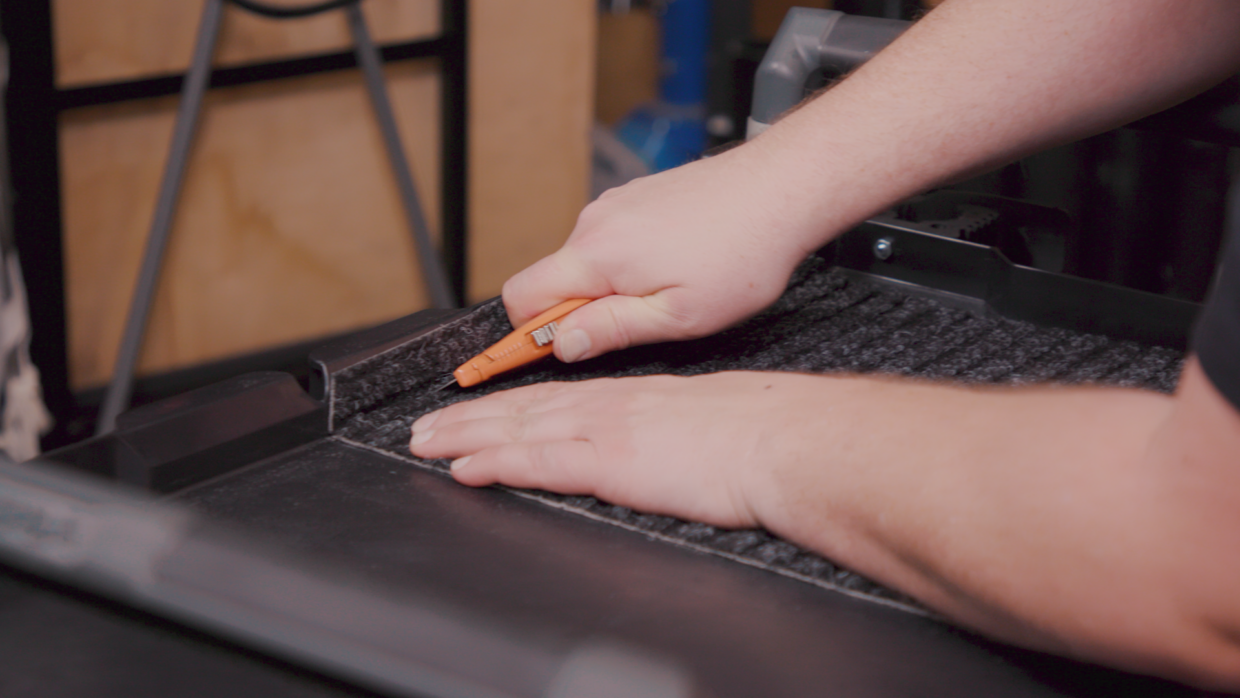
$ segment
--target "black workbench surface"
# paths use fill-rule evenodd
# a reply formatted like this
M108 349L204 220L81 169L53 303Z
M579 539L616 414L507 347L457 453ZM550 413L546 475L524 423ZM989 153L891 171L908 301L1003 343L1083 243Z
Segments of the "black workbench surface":
M996 644L944 623L912 602L823 561L815 567L807 552L781 568L760 551L790 544L757 536L746 553L728 553L729 533L651 521L601 505L540 494L460 487L437 465L402 456L398 441L414 414L421 384L461 359L428 335L463 315L428 314L407 319L359 336L320 354L322 402L301 392L291 378L270 374L246 377L134 412L122 420L117 434L50 455L77 468L167 494L166 501L261 547L345 577L353 590L410 599L426 616L426 609L485 632L442 636L359 621L326 595L299 597L299 587L262 587L247 602L362 632L375 650L432 658L442 670L507 696L579 695L564 692L565 669L590 648L615 648L632 673L680 677L699 696L1060 696L1199 695L1189 688ZM190 629L94 596L6 568L0 578L0 696L282 695L315 696L398 690L299 654L177 614ZM1011 380L1044 372L1049 379L1116 380L1166 390L1178 369L1178 350L1036 328L971 311L971 299L952 293L945 304L866 281L827 270L800 287L830 289L806 294L835 333L827 369L868 361L900 371L957 371L976 380ZM178 562L219 589L246 581L248 568ZM1036 336L1040 364L1014 362L1006 345ZM921 362L915 328L946 338ZM654 372L678 368L681 354L648 357ZM883 343L878 316L889 318L900 344ZM972 355L988 342L1004 352L998 361ZM427 375L392 377L393 368L409 365ZM473 311L476 319L496 315L491 306ZM777 305L773 328L789 310ZM476 342L491 340L476 326ZM514 381L541 380L530 372Z
M567 650L588 643L616 643L684 671L705 696L1049 696L1194 695L1184 688L991 643L932 618L831 591L714 556L685 549L503 492L462 488L444 476L328 437L199 485L175 496L193 509L328 567L340 566L381 587L402 589L484 618L501 619L502 632L540 646ZM365 692L137 612L44 585L28 575L8 574L0 582L0 693L6 696L88 696L220 695L307 696L360 694ZM542 696L553 678L553 665L536 665L507 676L514 695ZM505 660L479 647L478 672L491 672Z

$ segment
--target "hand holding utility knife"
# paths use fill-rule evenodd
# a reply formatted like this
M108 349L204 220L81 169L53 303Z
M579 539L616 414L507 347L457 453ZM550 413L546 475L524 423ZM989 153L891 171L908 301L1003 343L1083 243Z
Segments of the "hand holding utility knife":
M464 388L481 383L499 374L527 364L553 353L553 342L558 329L558 322L574 310L589 302L592 299L573 299L564 302L540 314L483 352L464 363L454 371L453 376L440 390L456 383Z

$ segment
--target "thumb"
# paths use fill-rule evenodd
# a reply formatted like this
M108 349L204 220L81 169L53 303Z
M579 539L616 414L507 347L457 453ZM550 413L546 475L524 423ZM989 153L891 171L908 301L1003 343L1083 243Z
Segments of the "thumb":
M668 309L665 296L656 294L651 296L639 297L612 295L597 299L575 310L560 322L554 343L555 354L563 362L570 363L596 357L615 350L643 344L686 338L684 327Z

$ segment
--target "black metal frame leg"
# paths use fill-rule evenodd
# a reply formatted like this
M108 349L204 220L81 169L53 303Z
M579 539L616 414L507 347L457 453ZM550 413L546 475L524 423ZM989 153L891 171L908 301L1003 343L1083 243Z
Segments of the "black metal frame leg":
M95 434L105 434L114 430L117 416L128 407L136 364L140 351L174 216L203 99L211 73L211 62L222 18L223 0L206 0L190 67L186 75L169 154L162 180L149 236L111 380L105 396Z
M350 30L353 38L358 63L362 70L377 121L379 125L409 223L414 244L421 264L423 276L434 308L453 308L458 306L441 261L441 256L430 236L429 230L399 133L386 87L379 52L370 35L359 3L346 7Z

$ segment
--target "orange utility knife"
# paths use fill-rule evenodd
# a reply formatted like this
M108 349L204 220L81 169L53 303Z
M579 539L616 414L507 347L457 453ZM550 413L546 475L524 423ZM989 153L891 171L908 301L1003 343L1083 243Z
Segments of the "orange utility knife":
M587 303L591 299L572 299L564 302L540 314L483 352L461 365L453 373L454 381L463 388L479 384L499 374L516 368L549 355L553 352L553 342L558 329L558 322L571 312ZM444 387L452 384L450 380Z

